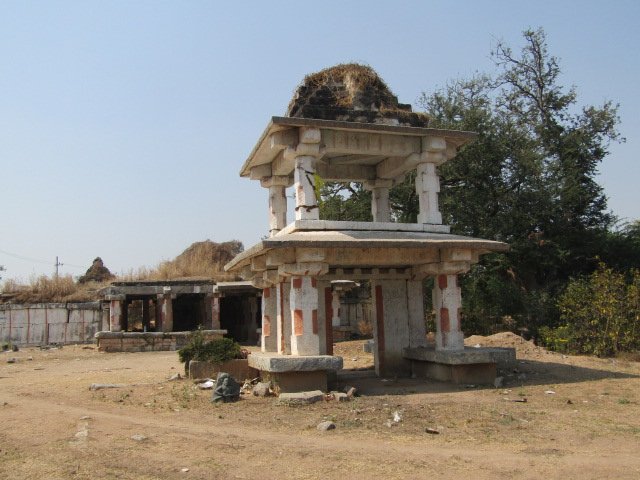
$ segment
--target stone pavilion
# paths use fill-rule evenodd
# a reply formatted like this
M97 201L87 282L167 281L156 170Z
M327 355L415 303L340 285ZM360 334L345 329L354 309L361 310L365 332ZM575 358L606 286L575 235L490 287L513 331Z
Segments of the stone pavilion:
M461 291L458 280L484 253L508 250L508 246L501 242L450 234L450 227L443 224L438 202L439 182L438 167L454 157L459 149L474 139L475 133L429 128L427 115L412 112L410 105L401 104L377 74L369 67L348 63L307 76L289 105L286 117L272 117L240 171L240 175L256 181L267 191L269 228L268 237L240 254L224 267L262 289L261 353L251 355L249 364L277 382L283 392L313 388L326 389L328 375L342 368L342 359L332 355L332 322L335 305L332 281L369 281L372 291L375 370L379 376L424 376L446 381L476 383L493 382L497 362L515 358L513 351L465 348L461 328ZM372 192L372 222L351 222L320 219L315 187L317 177L327 181L360 182ZM411 171L416 171L415 190L420 203L417 223L398 223L392 218L388 191ZM436 316L435 346L427 343L423 291L425 278L434 277L432 297ZM286 189L293 186L295 201L288 206ZM293 221L287 224L287 209L293 209Z

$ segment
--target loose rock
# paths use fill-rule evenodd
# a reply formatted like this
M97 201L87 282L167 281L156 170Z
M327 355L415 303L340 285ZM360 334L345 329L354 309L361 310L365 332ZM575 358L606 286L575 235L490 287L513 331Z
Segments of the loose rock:
M130 437L132 440L140 442L143 441L147 440L148 437L145 436L140 434L136 434Z
M498 377L496 377L494 381L494 387L497 388L502 388L504 383L504 377L500 376Z
M270 388L271 386L270 382L258 382L253 388L252 392L254 396L263 397L269 396L270 394Z
M102 384L94 383L89 386L90 390L94 391L103 389L122 388L127 386L123 384Z
M304 392L286 393L281 393L277 402L281 404L292 405L305 405L324 400L324 396L323 391L317 390L315 391Z
M426 433L431 434L438 434L440 433L437 429L428 427L425 430Z
M326 431L336 429L336 426L334 422L328 421L323 421L317 425L317 430L322 431Z
M180 373L176 373L172 375L168 378L168 381L173 381L180 380L182 379L182 375L181 377Z

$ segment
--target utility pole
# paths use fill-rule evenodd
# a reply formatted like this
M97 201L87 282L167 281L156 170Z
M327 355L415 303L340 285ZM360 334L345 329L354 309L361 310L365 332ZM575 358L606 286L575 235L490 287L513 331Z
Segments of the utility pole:
M59 267L64 265L63 263L59 262L59 260L58 256L56 256L55 267L55 277L57 280L59 273Z

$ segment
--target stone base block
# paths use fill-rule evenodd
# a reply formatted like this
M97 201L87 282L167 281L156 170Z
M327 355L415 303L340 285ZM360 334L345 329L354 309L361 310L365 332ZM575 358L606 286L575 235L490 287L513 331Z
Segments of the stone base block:
M204 361L197 361L193 360L189 362L189 368L188 373L190 379L199 379L210 378L215 379L220 372L229 373L237 382L241 383L245 380L249 379L253 379L259 376L259 371L253 368L249 367L247 359L234 359L220 364Z
M280 373L261 371L262 381L271 382L276 393L288 393L309 391L318 390L324 392L328 391L328 376L326 371L304 372L284 372Z
M248 359L249 366L259 370L263 381L272 381L277 392L297 392L315 390L327 391L332 379L336 378L335 371L342 369L343 361L341 357L337 357L325 355L311 356L280 355L271 353L252 353Z
M411 361L412 373L418 377L428 378L460 384L493 384L497 373L497 365L504 369L516 363L515 349L509 348L466 348L460 351L444 351L436 350L432 347L419 347L417 348L405 348L403 354L405 358Z

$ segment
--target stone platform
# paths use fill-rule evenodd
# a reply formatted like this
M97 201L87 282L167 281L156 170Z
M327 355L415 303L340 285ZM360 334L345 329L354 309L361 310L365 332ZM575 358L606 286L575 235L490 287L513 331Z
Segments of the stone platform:
M335 376L335 372L343 368L343 358L329 355L305 356L282 355L271 353L252 353L248 358L249 366L260 371L263 381L271 381L279 392L294 392L314 390L328 391L328 378Z
M133 352L156 351L174 351L183 347L188 343L193 332L118 332L102 331L95 334L99 352ZM221 338L227 333L227 330L203 330L202 332L206 341Z
M504 368L512 367L516 361L515 348L482 348L466 347L460 351L438 351L433 347L418 347L416 348L405 348L402 355L411 362L412 373L416 376L460 384L466 383L471 384L492 384L496 378L497 367Z

